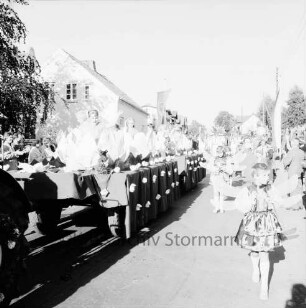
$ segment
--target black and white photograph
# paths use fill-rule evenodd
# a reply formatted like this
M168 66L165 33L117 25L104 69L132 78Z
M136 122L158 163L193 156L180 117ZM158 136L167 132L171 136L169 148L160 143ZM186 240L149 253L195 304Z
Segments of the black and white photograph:
M27 308L306 308L306 4L306 0L0 0L0 307Z

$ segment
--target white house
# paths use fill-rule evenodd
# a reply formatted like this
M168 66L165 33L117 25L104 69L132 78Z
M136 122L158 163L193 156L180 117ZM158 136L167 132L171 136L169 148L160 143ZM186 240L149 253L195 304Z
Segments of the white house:
M78 126L79 122L83 121L86 117L89 110L94 109L98 110L103 121L108 125L114 124L117 121L122 126L128 117L133 117L135 121L135 126L139 131L144 131L147 123L148 114L135 102L125 93L104 76L96 71L95 61L83 61L79 60L64 50L61 49L54 53L43 67L41 73L44 80L54 88L56 105L50 119L51 123L59 130L66 130Z
M257 116L253 114L254 115L249 116L240 126L240 130L242 134L246 134L250 132L256 132L258 128L259 123L260 125L260 120Z

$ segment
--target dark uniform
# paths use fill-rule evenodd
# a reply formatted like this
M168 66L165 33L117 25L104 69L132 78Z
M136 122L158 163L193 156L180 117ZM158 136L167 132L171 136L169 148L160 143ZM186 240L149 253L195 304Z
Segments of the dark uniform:
M8 304L11 299L16 296L17 283L23 266L23 261L28 252L28 247L27 242L24 236L24 233L28 226L29 221L28 214L31 210L31 206L22 188L10 174L0 169L0 242L2 250L2 263L0 269L0 285L1 301L4 294L4 299L0 305L4 303Z

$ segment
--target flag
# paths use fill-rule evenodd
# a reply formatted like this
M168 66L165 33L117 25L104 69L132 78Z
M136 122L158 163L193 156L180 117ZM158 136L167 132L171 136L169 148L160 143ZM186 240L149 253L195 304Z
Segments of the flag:
M162 124L165 124L166 120L166 103L168 99L169 95L171 91L169 88L168 90L157 92L157 114L158 118L157 123L158 121L158 126Z
M282 107L280 102L278 99L279 91L277 94L276 101L274 107L272 111L272 131L273 143L276 148L280 150L281 148L281 115Z

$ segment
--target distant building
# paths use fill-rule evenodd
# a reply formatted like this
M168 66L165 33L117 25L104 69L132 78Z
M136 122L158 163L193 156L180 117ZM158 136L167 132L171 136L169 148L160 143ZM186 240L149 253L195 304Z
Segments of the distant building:
M56 102L55 109L52 113L51 120L56 127L64 130L78 126L79 123L86 118L88 110L97 109L101 116L102 120L109 124L113 124L116 122L123 126L125 121L128 117L132 117L135 121L135 127L141 131L145 130L148 114L134 101L125 93L104 76L97 72L95 62L91 60L81 61L74 57L64 50L60 49L52 56L42 68L42 75L45 81L54 89Z
M167 109L165 112L165 118L166 122L164 124L168 123L174 125L178 125L184 128L188 126L187 123L187 117L182 116L177 113L177 111L172 111L174 110ZM155 106L151 104L147 104L142 106L143 110L145 110L149 115L149 119L155 126L158 122L158 115L157 106Z
M261 122L259 118L256 115L252 114L252 115L240 117L236 117L236 128L243 134L247 134L251 132L256 132Z

